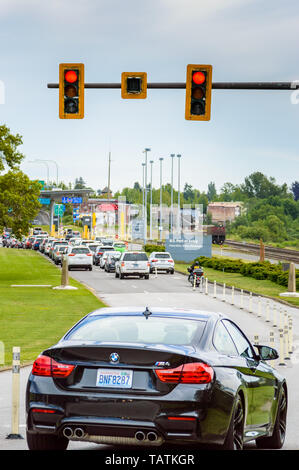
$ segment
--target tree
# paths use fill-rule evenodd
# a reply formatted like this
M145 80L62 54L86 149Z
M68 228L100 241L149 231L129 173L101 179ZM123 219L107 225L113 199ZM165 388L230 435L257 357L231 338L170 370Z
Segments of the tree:
M75 182L74 189L84 189L86 188L86 184L82 177L78 177L80 178L76 178Z
M292 183L291 189L293 193L294 200L297 201L299 200L299 183L298 181L294 181L296 182Z
M0 229L2 232L5 227L11 228L16 237L20 238L23 235L27 234L32 221L42 207L38 200L41 188L41 185L36 181L32 181L24 173L19 170L12 170L0 176Z
M209 202L213 201L213 200L217 195L216 187L214 182L210 182L208 185L208 189L207 194L208 200Z
M261 198L259 199L267 198L271 196L278 196L285 197L288 195L286 183L280 186L275 183L275 179L273 177L267 178L263 173L259 172L255 172L245 178L244 183L241 187L242 191L250 198Z
M0 173L5 170L5 164L10 168L8 172L0 176L0 228L1 232L5 227L11 228L15 235L19 238L24 234L27 234L32 221L42 207L38 200L41 188L41 185L36 181L32 181L18 168L24 156L18 149L22 143L22 138L19 134L13 135L7 126L3 125L0 128Z

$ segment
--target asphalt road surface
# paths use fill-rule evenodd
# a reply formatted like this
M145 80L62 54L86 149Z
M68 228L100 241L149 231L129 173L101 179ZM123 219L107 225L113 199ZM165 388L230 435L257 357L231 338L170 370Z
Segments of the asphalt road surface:
M100 267L94 267L93 272L83 271L72 271L70 275L87 286L108 305L113 307L126 306L193 308L209 311L222 312L232 318L240 326L250 339L254 342L254 336L259 335L259 344L269 344L269 336L270 330L275 331L275 346L279 351L279 339L278 328L273 327L273 306L275 305L279 324L279 309L283 306L282 320L285 312L293 317L293 330L294 350L290 360L285 360L286 366L279 366L276 362L275 366L287 379L289 391L289 406L286 441L283 450L290 450L299 449L298 429L299 413L299 309L287 307L277 302L270 302L269 317L266 313L266 299L262 299L259 304L257 297L244 296L242 303L243 309L239 308L241 304L240 293L235 292L233 297L231 290L227 290L224 297L222 288L218 286L216 294L217 298L213 297L214 293L213 286L209 284L208 293L198 288L194 290L188 282L187 277L179 273L151 275L149 280L135 278L117 279L113 273L105 273ZM11 371L0 372L0 449L9 449L14 450L27 449L26 439L6 439L11 430ZM24 400L27 378L31 368L27 367L21 370L21 387L20 434L25 438L25 423ZM75 450L115 449L115 448L89 443L71 442L68 449ZM246 449L255 449L254 444L247 444Z

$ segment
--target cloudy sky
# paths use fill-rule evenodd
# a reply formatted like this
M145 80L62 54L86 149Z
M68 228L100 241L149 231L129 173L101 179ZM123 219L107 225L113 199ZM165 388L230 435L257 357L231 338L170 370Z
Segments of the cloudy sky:
M185 120L185 90L148 90L147 100L122 100L119 90L85 90L85 120L59 120L58 115L58 90L46 88L48 82L58 82L58 68L60 62L84 62L86 82L120 82L122 71L148 72L148 82L185 82L187 63L213 64L213 81L299 81L298 50L299 4L296 0L133 0L50 0L0 0L0 80L5 86L5 104L0 104L1 121L23 137L22 151L27 156L21 167L31 178L46 179L46 164L28 162L38 159L55 160L59 167L59 178L68 184L81 175L89 186L98 189L107 185L108 153L112 154L111 185L114 191L142 180L143 148L152 148L148 158L154 159L153 184L159 186L159 158L163 157L163 183L170 182L171 153L181 154L181 187L186 182L205 191L209 182L214 181L218 190L227 180L238 185L250 172L259 171L276 178L277 182L290 184L299 178L299 105L292 104L290 91L213 91L211 122L193 122ZM56 165L49 161L50 179L56 179Z

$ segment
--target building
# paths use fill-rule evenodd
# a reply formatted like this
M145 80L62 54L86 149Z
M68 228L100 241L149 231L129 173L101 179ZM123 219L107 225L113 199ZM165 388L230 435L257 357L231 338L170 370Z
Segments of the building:
M213 202L208 204L207 212L211 214L213 224L214 223L224 223L227 221L231 222L237 217L244 213L243 202Z

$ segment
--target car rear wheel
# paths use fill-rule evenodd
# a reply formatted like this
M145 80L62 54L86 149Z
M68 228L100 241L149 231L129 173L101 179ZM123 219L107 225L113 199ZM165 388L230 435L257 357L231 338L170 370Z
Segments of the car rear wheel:
M69 442L68 438L54 436L50 435L46 435L32 434L27 432L27 443L29 450L66 450Z
M244 426L244 410L242 401L240 395L238 395L235 403L230 424L229 428L223 447L226 450L243 450Z
M286 392L283 387L282 390L277 413L276 419L272 436L268 437L263 437L256 439L256 446L261 449L280 449L283 445L285 440L286 428L287 404L287 399Z
M124 279L124 274L122 273L120 273L119 276L120 279Z

